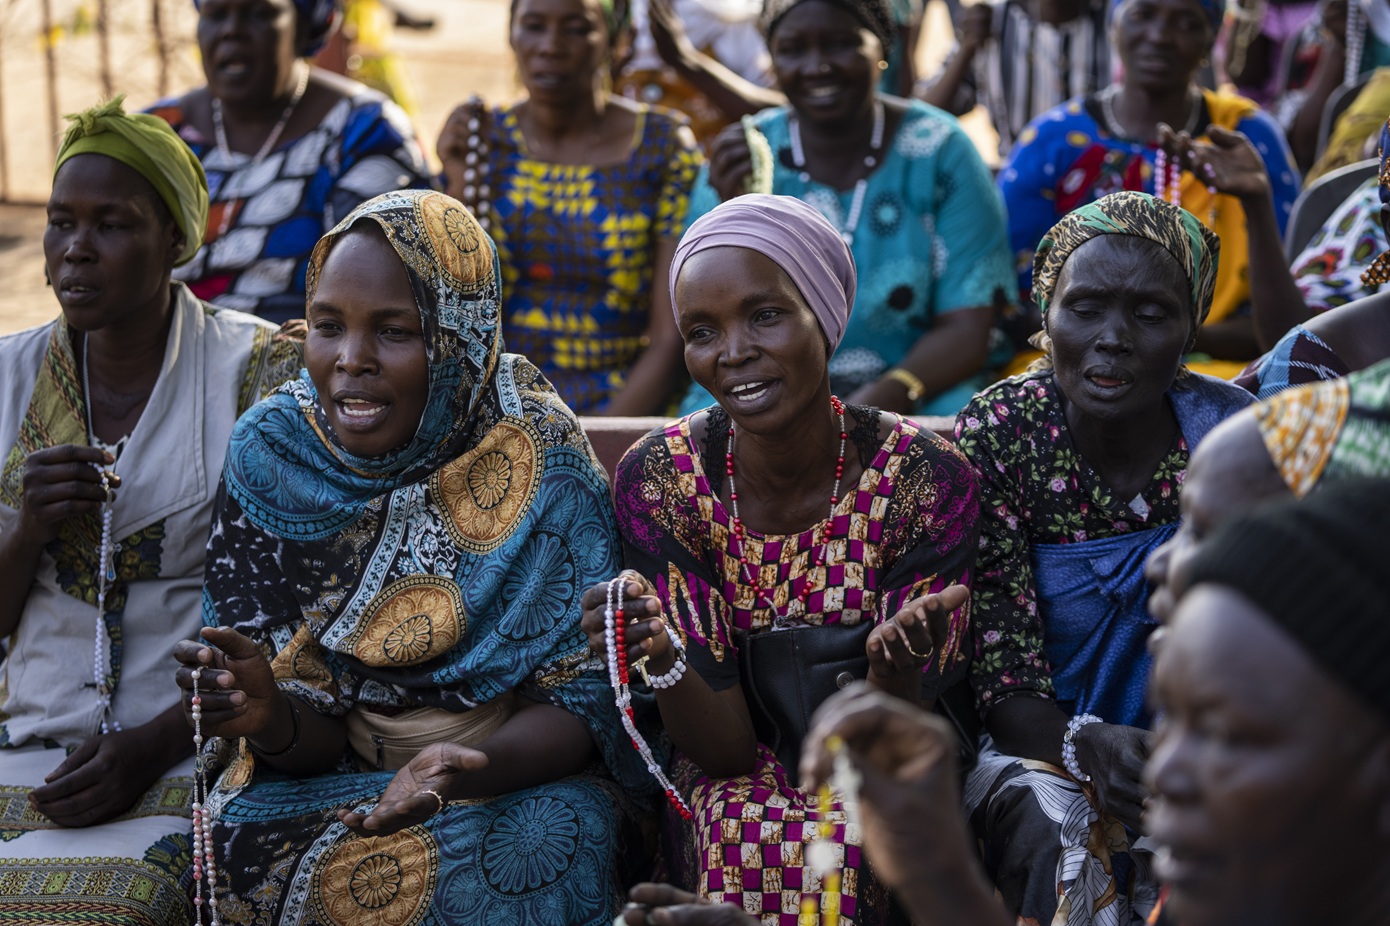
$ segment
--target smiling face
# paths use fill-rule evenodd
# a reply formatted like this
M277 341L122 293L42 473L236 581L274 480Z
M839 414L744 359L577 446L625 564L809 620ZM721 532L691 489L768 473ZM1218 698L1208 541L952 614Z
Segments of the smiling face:
M1174 380L1191 331L1190 285L1178 262L1158 244L1131 235L1102 235L1080 244L1063 265L1047 315L1047 331L1052 343L1052 358L1057 383L1076 411L1097 421L1117 421L1156 409Z
M592 91L596 74L610 55L610 39L602 9L596 0L516 0L512 7L510 39L522 81L531 99L551 103L563 102Z
M1191 457L1180 495L1182 521L1176 534L1154 552L1145 565L1145 576L1154 587L1148 601L1148 611L1163 624L1170 621L1178 599L1186 589L1192 561L1207 536L1236 514L1250 510L1262 502L1288 496L1289 492L1266 450L1252 414L1247 410L1221 423L1202 442Z
M182 248L183 237L154 189L136 170L101 154L80 154L69 159L56 174L48 205L44 244L47 271L68 323L84 332L141 319L155 306L167 304L170 272Z
M685 363L694 380L709 391L739 426L756 433L777 433L829 402L828 343L816 317L789 276L773 260L749 248L719 247L696 253L683 264L675 289L679 329L685 343Z
M308 334L304 348L305 365L317 390L324 412L344 449L358 457L378 457L405 446L417 433L429 395L429 370L421 320L405 266L376 224L365 220L337 238L324 261L308 312Z
M293 0L202 0L197 27L197 40L210 93L225 103L242 106L272 105L277 98L289 92L295 62L304 44Z
M1158 875L1170 888L1171 913L1186 926L1275 926L1349 922L1329 908L1346 900L1328 896L1327 885L1339 878L1352 885L1382 868L1387 839L1378 830L1390 804L1385 766L1390 730L1371 710L1321 671L1306 652L1251 601L1228 587L1203 583L1183 597L1157 658L1152 688L1160 719L1145 778L1154 796L1144 823L1160 845Z
M807 0L794 7L778 21L769 37L769 45L778 84L799 116L810 122L828 126L850 123L862 117L870 108L880 73L879 62L884 59L884 50L878 39L848 12L823 0Z
M1124 68L1125 80L1147 89L1162 91L1186 87L1211 51L1215 38L1209 19L1197 0L1126 0L1117 12L1111 27L1111 45L1118 50Z

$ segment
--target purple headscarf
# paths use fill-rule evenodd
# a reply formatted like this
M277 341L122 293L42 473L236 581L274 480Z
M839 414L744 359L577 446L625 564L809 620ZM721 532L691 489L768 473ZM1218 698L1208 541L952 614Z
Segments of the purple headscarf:
M746 194L725 202L693 223L682 237L674 256L669 279L671 303L679 321L675 291L680 272L687 259L705 250L720 247L740 247L756 251L773 261L788 275L814 313L833 351L842 340L856 293L856 270L850 249L834 226L812 207L794 197L764 194Z

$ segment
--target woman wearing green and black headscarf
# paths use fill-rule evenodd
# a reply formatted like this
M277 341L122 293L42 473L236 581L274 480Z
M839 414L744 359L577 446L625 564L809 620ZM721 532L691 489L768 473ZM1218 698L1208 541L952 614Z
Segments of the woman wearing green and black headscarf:
M206 541L215 491L233 422L244 409L299 368L299 346L256 318L204 305L170 274L197 251L206 222L208 198L202 170L192 151L157 117L125 114L118 100L73 116L55 167L44 242L48 273L63 314L46 325L0 339L0 635L7 639L8 657L0 669L0 865L0 921L58 922L80 901L84 922L188 923L192 743L167 676L170 650L198 628Z
M1228 383L1184 370L1181 363L1211 305L1218 264L1219 239L1192 214L1146 194L1125 191L1068 213L1041 242L1034 261L1034 299L1043 312L1045 357L1033 371L1002 381L977 396L957 418L957 442L981 477L983 518L972 613L974 694L988 738L967 787L967 801L987 849L986 860L1005 898L1018 915L1048 924L1061 906L1070 909L1068 923L1139 922L1155 898L1146 853L1129 851L1144 796L1139 776L1149 737L1143 686L1150 666L1145 644L1152 622L1145 609L1144 559L1177 528L1179 492L1191 450L1217 422L1250 402L1249 394Z

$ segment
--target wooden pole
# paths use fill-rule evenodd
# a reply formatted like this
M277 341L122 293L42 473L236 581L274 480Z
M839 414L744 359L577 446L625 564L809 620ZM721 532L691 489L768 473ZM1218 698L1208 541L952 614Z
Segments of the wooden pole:
M8 152L5 112L4 69L3 63L5 56L0 52L0 202L10 202L10 192L9 159ZM4 31L0 28L0 46L4 41Z
M108 99L114 95L114 85L111 70L111 64L109 0L98 0L97 28L98 36L99 62L100 79L103 90L103 96Z
M152 0L152 28L154 33L159 61L158 66L158 94L161 99L168 95L169 85L169 53L164 30L160 0Z
M49 116L49 131L50 162L56 160L59 132L59 109L57 87L57 74L56 51L54 47L54 30L52 0L42 0L41 5L46 74L48 112Z

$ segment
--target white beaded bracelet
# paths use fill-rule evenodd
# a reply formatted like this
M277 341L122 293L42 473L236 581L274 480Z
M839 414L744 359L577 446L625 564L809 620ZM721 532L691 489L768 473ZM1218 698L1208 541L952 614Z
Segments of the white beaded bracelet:
M664 628L674 648L676 655L673 667L664 674L650 676L648 680L652 687L660 689L671 688L680 681L686 671L687 663L686 651L678 636L668 623L663 622Z
M1079 782L1083 783L1091 781L1091 776L1083 772L1077 764L1074 739L1078 731L1084 726L1091 723L1103 722L1102 718L1087 712L1073 717L1069 720L1062 747L1063 764L1069 775Z

